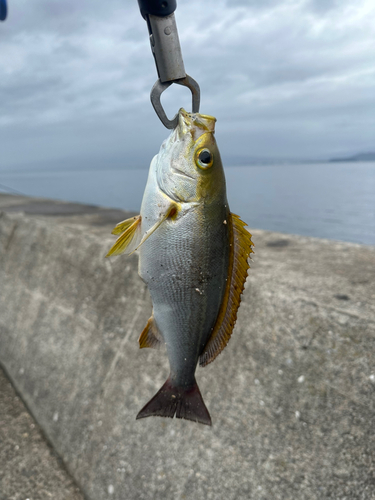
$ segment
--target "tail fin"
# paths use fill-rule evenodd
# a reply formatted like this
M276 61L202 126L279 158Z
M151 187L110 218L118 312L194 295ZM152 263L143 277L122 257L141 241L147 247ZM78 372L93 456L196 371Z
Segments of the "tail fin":
M150 400L138 414L136 418L139 419L151 416L157 416L173 418L175 414L178 418L194 421L211 426L211 417L205 405L197 384L195 380L193 385L187 388L176 386L172 384L169 377L166 382L153 398Z

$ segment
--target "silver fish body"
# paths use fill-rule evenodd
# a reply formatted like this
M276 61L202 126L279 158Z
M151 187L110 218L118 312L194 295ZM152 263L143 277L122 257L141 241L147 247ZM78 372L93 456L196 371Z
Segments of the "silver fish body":
M152 298L154 319L166 345L171 369L171 379L178 385L190 386L195 382L194 375L198 359L206 344L216 320L225 290L229 256L229 232L227 223L229 212L224 182L222 188L213 198L205 202L179 201L180 208L175 218L167 219L160 227L140 248L139 274L147 285ZM160 216L161 212L174 201L160 187L157 181L157 170L168 167L157 157L152 163L148 181L141 208L142 225L145 231L149 230ZM172 173L180 177L184 174ZM161 160L168 160L162 156Z
M197 114L189 114L180 109L178 125L161 147L159 154L152 159L140 215L119 223L112 233L121 235L107 255L130 253L139 248L139 274L148 287L153 302L153 313L139 339L140 347L157 347L165 343L170 366L170 375L165 384L138 414L137 418L152 416L179 417L211 425L211 419L195 379L195 373L198 362L203 366L213 361L228 343L235 323L248 268L247 260L252 250L251 236L238 216L230 213L227 200L225 178L221 160L214 136L215 117Z

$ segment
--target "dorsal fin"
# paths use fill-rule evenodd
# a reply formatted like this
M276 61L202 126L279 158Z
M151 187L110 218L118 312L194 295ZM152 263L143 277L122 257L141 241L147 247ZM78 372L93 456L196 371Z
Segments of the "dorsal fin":
M140 348L151 348L158 349L162 346L161 336L155 322L153 314L152 314L147 323L138 340Z
M252 247L251 235L245 228L246 224L236 214L230 214L229 220L230 233L232 244L230 254L227 284L223 299L216 322L211 335L199 359L201 366L205 366L214 360L227 345L231 336L237 317L237 313L240 303L242 294L247 276L247 271L249 268L248 259L253 252Z

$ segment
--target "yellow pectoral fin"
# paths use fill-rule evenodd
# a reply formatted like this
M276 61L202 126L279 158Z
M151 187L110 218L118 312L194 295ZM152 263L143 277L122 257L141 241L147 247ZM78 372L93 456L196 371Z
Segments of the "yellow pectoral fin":
M160 226L166 219L170 217L174 217L178 212L178 208L175 204L171 204L163 215L162 213L160 217L157 221L150 229L145 232L140 242L136 248L133 251L137 250Z
M138 216L132 217L123 221L118 223L111 233L112 234L116 235L121 234L125 231L137 221L140 217L139 214Z
M123 253L130 255L137 247L141 239L141 216L140 215L131 218L121 222L116 226L112 232L112 234L118 234L122 233L117 240L106 256L107 257L114 255L119 255Z
M230 338L237 318L237 314L249 267L248 260L253 252L252 247L251 235L245 228L246 224L235 214L230 214L230 230L232 243L229 262L228 277L225 293L213 331L199 359L201 366L205 366L214 360L226 346Z
M136 251L160 226L167 218L175 216L178 212L178 206L175 204L171 204L165 212L160 217L155 224L142 235L141 234L141 217L140 215L121 222L116 226L112 232L112 234L118 234L123 233L117 240L106 256L107 257L114 255L119 255L123 253L130 255Z

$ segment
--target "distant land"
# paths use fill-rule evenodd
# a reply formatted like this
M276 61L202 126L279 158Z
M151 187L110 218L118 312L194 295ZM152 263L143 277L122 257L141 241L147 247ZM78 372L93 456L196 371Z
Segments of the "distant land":
M349 157L339 158L333 158L328 161L333 162L360 162L371 161L375 161L375 152L371 152L367 153L362 153L354 155Z

